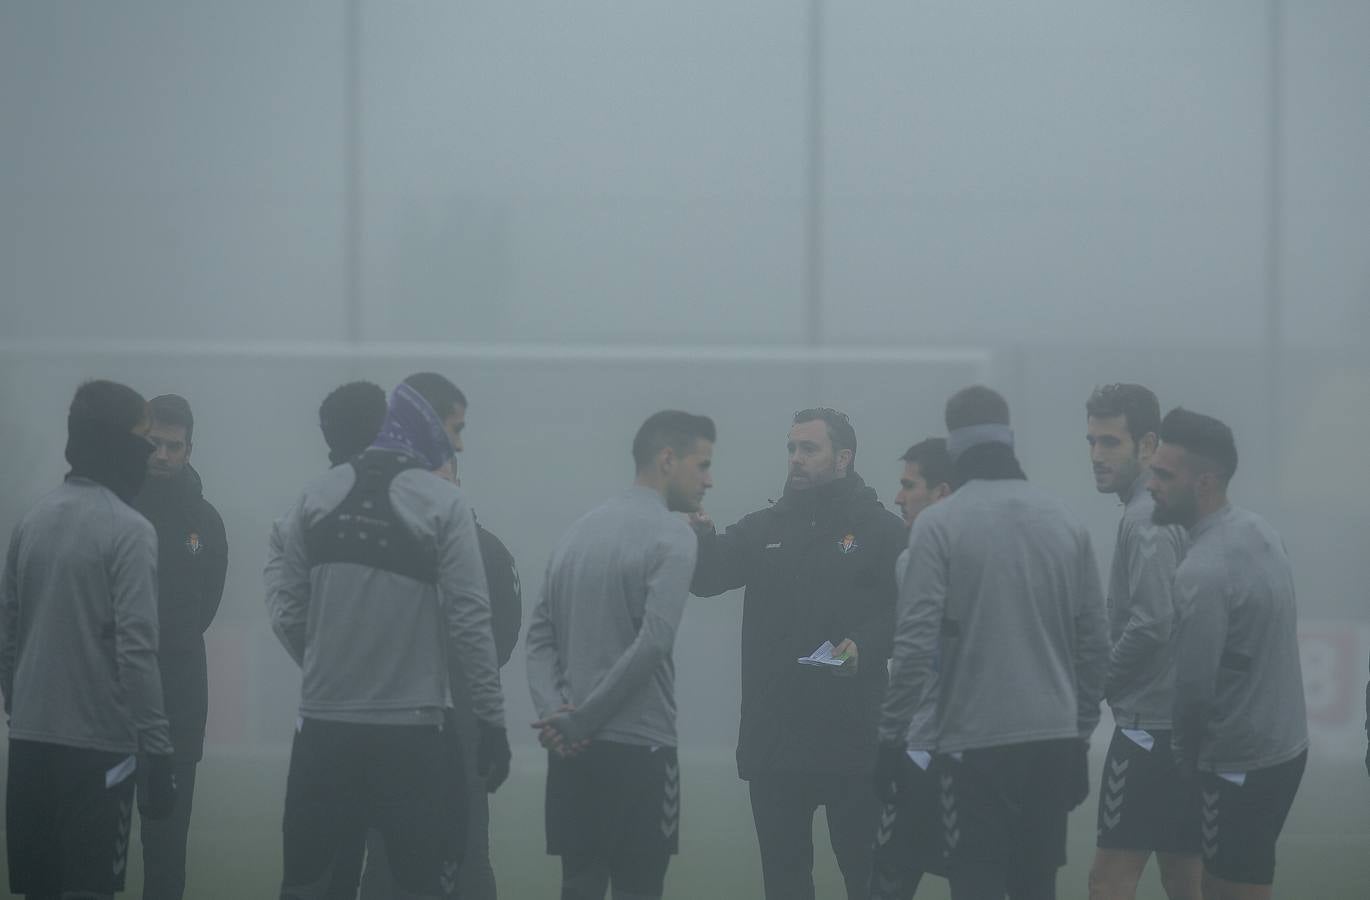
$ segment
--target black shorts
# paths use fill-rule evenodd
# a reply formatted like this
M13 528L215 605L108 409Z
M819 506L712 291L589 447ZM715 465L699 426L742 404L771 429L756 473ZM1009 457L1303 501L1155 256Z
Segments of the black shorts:
M1202 811L1202 847L1205 869L1212 875L1230 882L1257 885L1272 885L1275 866L1275 846L1301 781L1307 758L1305 750L1293 759L1272 767L1247 772L1241 786L1211 772L1201 773Z
M59 895L65 892L107 894L123 891L135 785L136 758L132 755L14 739L10 740L6 814L10 890L16 894Z
M546 790L546 828L547 854L606 863L618 888L659 895L670 856L678 852L681 799L679 765L674 747L652 747L594 740L583 752L567 759L550 752Z
M1149 750L1115 727L1101 774L1097 822L1097 847L1105 849L1196 855L1200 853L1199 794L1197 779L1182 775L1171 753L1171 731L1153 730L1133 733L1142 740L1152 742Z
M1066 862L1066 825L1069 809L1077 802L1083 755L1079 739L1061 739L968 750L957 759L954 754L934 757L933 773L938 779L939 801L947 875L954 880L958 872L990 868L1029 879L1053 872Z
M940 812L940 793L937 776L921 768L906 755L902 759L897 781L897 792L894 802L883 805L877 830L875 852L875 868L878 873L910 872L944 874L944 840Z
M357 852L357 836L372 827L384 838L393 881L407 892L448 897L455 892L464 843L467 788L461 775L460 741L451 729L413 725L366 725L304 719L294 738L287 783L284 820L284 872L281 897L314 896L323 889L335 864L343 865L343 854Z

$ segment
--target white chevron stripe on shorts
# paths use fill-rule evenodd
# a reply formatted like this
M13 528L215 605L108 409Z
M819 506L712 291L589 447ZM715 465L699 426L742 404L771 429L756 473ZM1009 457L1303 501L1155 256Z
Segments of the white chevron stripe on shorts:
M1204 858L1210 861L1216 857L1218 849L1219 825L1219 803L1220 793L1216 791L1212 792L1205 790L1202 793L1203 804L1202 813L1202 847Z
M663 794L661 829L663 836L669 839L676 833L678 827L680 806L679 799L679 768L678 763L670 763L665 766L665 778Z
M947 773L940 777L943 833L947 853L955 850L959 841L959 826L955 798L953 777Z
M1100 816L1099 835L1116 828L1122 822L1121 809L1124 802L1127 781L1126 774L1130 766L1130 760L1122 759L1112 759L1106 767L1103 779Z

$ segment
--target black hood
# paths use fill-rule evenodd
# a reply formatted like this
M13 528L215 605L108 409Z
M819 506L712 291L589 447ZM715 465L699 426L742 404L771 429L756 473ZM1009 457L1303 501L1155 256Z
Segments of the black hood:
M131 503L142 487L147 476L147 461L154 448L150 442L126 428L88 419L68 417L68 438L65 455L72 468L67 477L84 477L105 486L127 503Z

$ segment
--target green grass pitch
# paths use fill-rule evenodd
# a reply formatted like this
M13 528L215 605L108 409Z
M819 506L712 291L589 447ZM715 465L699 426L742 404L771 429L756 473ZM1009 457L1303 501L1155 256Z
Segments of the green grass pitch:
M191 843L187 897L196 900L241 900L277 897L280 873L280 825L287 759L283 752L232 756L210 755L199 770ZM1276 896L1301 900L1365 900L1370 897L1370 780L1360 762L1332 762L1314 755L1279 847ZM720 750L682 753L683 806L681 852L668 870L666 897L681 900L752 900L761 896L760 872L745 784L737 780L730 753ZM492 807L492 854L501 896L507 900L554 899L558 894L558 861L544 855L542 797L545 760L533 750L521 748L515 753L513 778L494 797ZM1086 876L1093 849L1095 799L1094 795L1070 818L1069 861L1059 878L1061 900L1086 897ZM819 898L842 898L842 890L821 814L815 817L815 879ZM140 897L142 873L137 840L130 854L128 896ZM929 877L919 891L919 899L943 900L949 896L944 881ZM1138 898L1163 898L1153 864L1144 878ZM1096 776L1100 758L1091 760Z

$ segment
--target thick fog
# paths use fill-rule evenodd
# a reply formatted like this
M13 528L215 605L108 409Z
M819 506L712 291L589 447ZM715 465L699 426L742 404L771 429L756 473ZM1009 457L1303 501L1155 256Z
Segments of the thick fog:
M366 377L388 388L414 370L442 371L471 398L461 477L483 523L511 547L522 573L526 621L553 542L578 515L631 481L631 435L648 413L671 406L714 416L720 429L708 510L722 526L778 496L785 477L784 437L795 409L826 404L850 412L860 441L855 467L891 506L905 447L941 430L942 403L957 386L984 380L1008 395L1025 470L1087 519L1106 567L1119 507L1094 490L1084 438L1084 401L1094 384L1130 380L1233 425L1242 459L1232 498L1269 518L1286 538L1297 574L1314 740L1360 754L1358 694L1370 645L1363 452L1370 440L1370 165L1370 5L1354 2L1152 4L668 3L5 3L0 6L0 520L5 535L26 506L61 478L66 402L85 377L117 377L146 394L183 393L196 411L194 462L227 524L232 557L223 609L211 630L211 752L284 746L293 725L299 675L266 626L261 570L269 524L326 463L317 404L339 382ZM726 755L736 737L740 594L690 602L676 649L682 746ZM512 737L532 745L521 651L504 671Z

